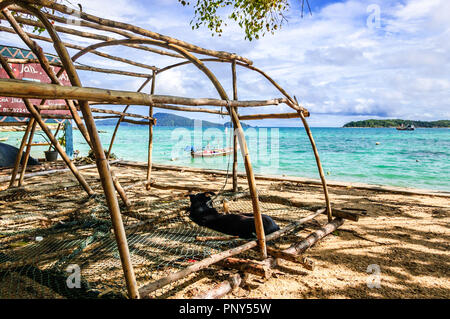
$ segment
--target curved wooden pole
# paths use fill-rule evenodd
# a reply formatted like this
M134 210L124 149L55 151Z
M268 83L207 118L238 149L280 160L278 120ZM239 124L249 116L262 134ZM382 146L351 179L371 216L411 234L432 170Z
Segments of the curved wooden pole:
M257 67L240 62L236 61L237 65L244 67L257 72L263 76L289 100L289 102L286 102L290 107L297 111L302 111L305 117L309 116L308 110L298 105L292 97L274 80L268 75ZM192 63L191 61L184 61L178 63L167 66L160 69L156 72L161 73L167 71L174 68ZM234 63L233 61L229 61L221 59L213 58L204 58L199 61L208 62Z
M23 161L22 168L19 179L18 184L19 187L22 186L28 162L30 155L32 144L33 139L36 127L36 121L34 121L32 127L29 137L24 159Z
M41 64L53 83L60 85L62 84L59 79L65 69L63 65L55 76L53 70L49 67L49 63L41 48L25 34L13 16L5 8L4 14L15 30L20 33L22 39L24 40L37 56ZM26 4L21 5L32 14L39 18L45 27L52 40L56 51L59 52L66 50L55 30L53 25L48 20L42 12L33 7ZM80 131L91 149L93 149L93 145L89 134L78 113L73 101L65 99L73 118ZM112 176L113 183L116 189L126 206L130 207L130 202L127 197L120 184L118 179ZM74 71L76 73L75 68Z
M195 53L213 56L231 60L236 59L252 65L252 61L243 57L239 56L235 54L222 51L216 51L202 48L198 46L154 32L129 24L115 21L108 19L100 18L90 14L69 8L67 6L46 0L24 0L24 2L41 5L50 8L54 9L63 13L76 16L84 20L93 22L97 24L120 29L125 30L144 36L178 46Z
M302 121L312 146L315 158L319 173L321 179L326 202L328 221L331 222L332 218L332 211L326 181L323 170L320 160L317 148L315 142L308 124L302 112L298 112Z
M266 259L267 257L266 241L260 208L255 178L244 134L238 115L234 107L233 107L228 103L227 109L231 117L239 143L244 161L249 188L252 200L252 204L255 222L255 227L259 246L262 259ZM211 81L216 88L221 98L225 100L229 101L228 96L220 83L212 72L197 58L182 48L170 44L169 46L179 53L185 56L189 60L193 62Z
M55 74L43 52L42 48L25 33L12 15L7 8L2 10L3 14L8 21L16 32L20 37L27 45L31 49L38 59L43 69L46 73L50 79L52 83L63 86L59 79L59 76L64 72L64 68L60 69L57 74ZM91 142L86 129L72 101L66 99L66 103L68 106L71 114L80 131L84 137L87 143L91 146ZM39 15L40 11L37 10L26 5L27 9L28 7L31 14ZM53 31L50 29L49 34Z
M105 35L104 35L83 31L81 31L71 28L55 25L55 30L60 33L69 34L84 38L89 38L103 41L112 40L116 39ZM158 54L163 55L169 56L177 58L183 58L182 56L171 53L166 51L160 50L145 46L133 45L126 45L128 46L137 49ZM41 22L21 17L16 17L16 19L20 24L38 27L43 27L43 24ZM67 19L65 18L49 14L45 14L46 17L57 22L67 24ZM80 26L87 26L92 28L96 28L101 27L100 25L80 20ZM117 29L103 27L102 29L106 31L115 32L117 33ZM130 33L123 32L122 36L123 35L127 37L137 37ZM25 10L17 10L22 11L25 13L29 13Z
M107 204L109 209L123 269L128 292L130 298L139 298L139 294L130 255L124 227L117 198L115 194L115 188L112 174L104 152L101 143L89 105L88 101L79 101L80 108L84 118L95 155L97 166L104 191ZM53 41L54 47L64 67L73 87L82 87L81 82L69 54L54 29L52 25L39 9L23 4L23 7L33 13L44 25Z
M149 122L149 132L148 153L148 157L147 174L147 178L146 189L150 191L151 185L151 181L152 159L153 137L153 122ZM150 92L153 96L155 89L156 74L154 71L152 78L151 88L151 92ZM149 117L153 117L153 105L150 105L149 110Z
M8 187L9 188L13 187L16 179L23 156L23 152L26 145L26 142L35 121L34 118L30 118L28 122L27 127L21 142L14 166L11 177L10 183Z
M72 162L48 128L44 121L42 119L38 111L28 98L24 98L23 100L28 111L44 132L52 143L54 144L56 149L69 168L77 179L80 184L90 197L94 194L94 193L76 167ZM15 78L13 73L9 65L4 57L0 54L0 63L10 78L13 79Z
M107 159L109 159L115 138L119 127L125 116L121 116L118 121L116 125L112 136L111 139L107 153ZM151 77L147 78L137 91L138 92L140 92L147 84L150 81ZM130 105L128 105L124 108L123 113L124 113L127 111Z
M237 192L238 183L237 168L238 165L237 160L237 143L238 143L236 134L233 134L233 161L232 176L233 188L233 192ZM232 72L233 94L233 100L238 100L237 89L237 85L236 64L236 60L233 60L232 65ZM233 123L233 125L233 132L235 128Z
M245 138L242 127L240 123L239 118L235 109L228 102L227 109L230 114L241 149L244 160L250 192L252 197L252 201L255 220L255 225L262 258L267 258L267 254L266 247L264 230L257 192L255 179ZM157 41L149 39L127 39L123 40L106 41L101 43L94 44L75 54L72 59L74 60L85 54L91 50L101 47L131 43L150 44L162 47L176 51L190 61L209 78L212 83L223 100L229 101L228 96L220 83L215 76L200 60L183 48L173 44L167 44Z

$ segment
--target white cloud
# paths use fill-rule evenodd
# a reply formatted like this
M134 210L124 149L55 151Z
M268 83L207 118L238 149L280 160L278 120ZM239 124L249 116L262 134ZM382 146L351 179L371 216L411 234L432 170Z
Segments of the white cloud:
M406 0L401 2L393 0L343 1L326 5L300 20L299 14L289 13L289 23L273 35L269 35L257 41L245 42L243 31L232 23L225 29L222 37L211 37L208 29L191 30L192 8L184 8L176 1L169 0L143 1L133 0L103 1L82 0L83 10L95 15L135 24L207 48L237 53L253 60L255 65L271 76L289 93L297 96L300 102L312 112L311 121L313 125L331 126L342 125L347 120L366 118L391 117L441 119L450 117L450 20L447 16L450 11L450 0ZM217 97L217 93L205 75L190 65L168 71L158 76L156 93L200 97ZM280 97L280 93L261 76L244 68L238 67L238 95L241 100ZM144 79L134 81L124 78L82 72L83 84L111 88L136 90ZM99 49L102 51L153 65L164 66L180 60L124 47ZM85 64L142 72L150 71L91 55L79 59ZM208 63L227 91L231 97L231 74L229 65L221 63ZM380 7L381 28L372 29L367 27L368 6L375 3ZM291 111L285 106L241 110L243 115L251 111L264 112ZM255 124L265 124L290 125L298 122L294 120L255 122ZM21 42L2 34L2 43L25 47ZM65 38L87 46L92 40L69 36ZM52 51L51 45L45 44L43 49ZM197 115L185 114L192 117Z

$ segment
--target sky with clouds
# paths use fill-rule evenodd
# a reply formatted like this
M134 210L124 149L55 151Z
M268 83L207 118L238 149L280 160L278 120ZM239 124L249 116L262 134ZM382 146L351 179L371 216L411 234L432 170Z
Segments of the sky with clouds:
M398 118L420 120L450 119L450 18L450 0L406 0L330 1L310 0L312 16L305 11L304 18L300 18L300 0L291 1L291 9L286 16L288 22L273 35L267 35L260 40L246 41L242 29L230 22L220 37L214 36L206 29L192 30L189 24L193 16L193 9L181 6L177 0L117 0L113 2L106 0L70 0L74 4L81 3L84 11L95 15L130 23L207 48L237 53L253 60L255 66L264 70L311 112L310 122L312 126L341 126L349 121L373 118ZM219 97L212 85L201 72L190 64L161 74L157 77L156 94L164 94L195 97ZM238 67L238 95L241 100L281 97L280 93L257 73ZM136 91L144 79L84 72L79 71L84 86L98 87ZM99 50L160 67L178 62L176 58L164 57L127 47L118 47ZM141 72L145 70L90 55L78 60L89 65ZM232 97L231 72L228 64L216 63L207 63ZM253 121L253 125L268 126L299 126L298 119ZM220 122L229 120L209 114L204 115L196 113L176 113L185 116ZM24 47L23 43L12 35L2 33L2 44ZM287 106L257 108L250 111L264 113L291 111ZM62 34L61 38L85 46L96 41ZM140 113L148 112L142 107L134 106L132 111ZM42 43L45 51L54 52L50 45ZM246 114L251 110L241 110L240 114Z

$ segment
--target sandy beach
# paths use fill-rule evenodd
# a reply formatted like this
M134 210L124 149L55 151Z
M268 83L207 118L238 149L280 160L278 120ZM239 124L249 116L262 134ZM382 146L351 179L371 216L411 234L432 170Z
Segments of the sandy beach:
M274 270L271 277L266 279L250 274L245 285L228 294L225 298L446 298L450 297L449 246L450 203L448 195L423 195L401 194L386 190L376 190L360 189L346 184L341 186L330 186L329 190L334 208L346 208L363 209L358 222L347 221L335 232L307 251L305 256L315 261L316 266L313 271L306 270L300 265L283 260ZM124 186L130 185L131 201L139 197L147 200L183 198L187 193L205 190L221 190L226 178L221 174L193 172L181 169L165 169L158 165L153 171L154 187L148 192L141 186L132 185L145 176L145 168L120 165L114 165L114 170ZM272 181L257 178L258 190L267 194L280 196L304 203L306 207L324 207L324 200L321 186L290 181ZM191 298L219 283L232 271L212 266L204 270L191 275L183 283L174 285L156 298ZM36 196L39 183L43 182L47 186L57 183L62 187L74 184L73 177L66 173L50 175L51 179L46 176L39 176L26 179L25 190L30 190ZM322 223L326 223L326 216L322 215L299 232L288 235L276 243L277 248L286 248L303 238ZM88 169L81 172L100 190L96 169ZM369 288L373 267L379 267L379 288ZM4 197L0 203L4 208L20 210L18 202L14 205ZM57 209L66 209L78 204L63 201ZM239 187L247 188L245 178L239 177ZM62 219L50 219L45 228ZM8 183L2 182L0 188L5 189ZM32 227L42 227L38 220ZM5 225L5 209L1 224ZM50 195L48 201L56 201ZM1 191L1 196L10 191ZM231 187L229 181L225 189ZM48 200L42 197L40 202Z

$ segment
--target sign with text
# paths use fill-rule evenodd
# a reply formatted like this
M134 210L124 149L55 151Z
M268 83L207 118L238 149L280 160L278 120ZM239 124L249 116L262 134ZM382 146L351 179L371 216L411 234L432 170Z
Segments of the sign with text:
M12 63L10 65L13 71L15 78L20 80L35 81L43 83L50 83L52 82L39 63L19 64ZM21 98L7 97L0 97L0 115L5 112L24 113L28 113L25 104ZM41 114L70 114L69 110L43 110ZM44 103L51 106L58 105L66 105L65 100L48 100ZM62 84L69 87L71 84L65 71L59 78ZM0 78L4 78L8 79L9 77L4 69L0 67ZM41 103L41 99L30 99L31 103L38 105ZM59 71L60 67L55 67L51 66L55 74Z

